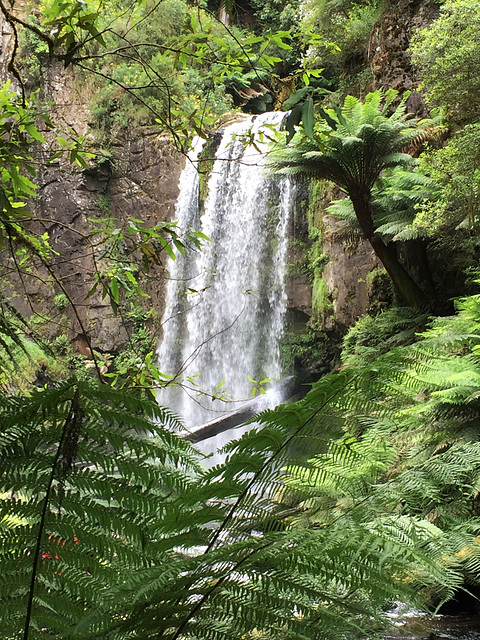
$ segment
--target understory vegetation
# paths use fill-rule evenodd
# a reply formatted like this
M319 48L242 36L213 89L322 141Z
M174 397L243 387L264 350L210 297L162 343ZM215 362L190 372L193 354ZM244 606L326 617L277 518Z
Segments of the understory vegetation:
M480 241L479 6L474 0L447 0L438 7L438 17L412 36L408 54L423 102L417 116L409 111L412 94L385 88L373 72L372 43L396 10L387 0L278 2L274 0L197 5L182 1L31 2L27 8L0 0L0 11L11 39L6 71L11 79L0 89L0 238L2 291L0 295L0 611L2 634L6 640L53 638L124 640L337 639L380 636L396 601L434 612L463 593L478 594L480 587ZM320 221L312 219L304 238L306 263L302 265L316 291L317 314L304 332L284 342L289 361L305 363L320 376L303 399L260 413L249 432L226 446L224 462L211 466L184 434L180 418L154 400L157 388L169 384L154 356L155 313L148 305L155 270L179 255L201 250L208 238L192 228L183 234L172 221L117 220L104 193L82 240L92 266L82 300L69 286L55 239L61 221L37 215L44 187L42 167L55 162L64 178L74 167L80 177L111 170L114 142L134 127L152 126L185 152L193 135L213 130L215 121L234 107L256 114L272 108L290 110L283 132L271 134L270 171L306 175L318 203L330 195L322 215L334 216L345 238L366 238L381 264L370 274L372 305L333 348L322 322L322 308L334 317L334 305L322 274L329 259L321 246ZM77 90L88 78L90 123L84 135L57 115L62 105L49 103L53 72L71 74ZM93 299L125 328L127 348L119 355L100 350L83 323L81 307ZM53 310L38 313L41 287L48 290ZM375 300L374 281L390 285L388 300ZM82 346L71 345L69 332L74 321L82 330Z

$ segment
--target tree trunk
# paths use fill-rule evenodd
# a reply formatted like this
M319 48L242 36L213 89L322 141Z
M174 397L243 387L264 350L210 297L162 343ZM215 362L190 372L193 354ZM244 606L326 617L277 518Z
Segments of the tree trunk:
M402 242L399 252L402 262L413 276L415 280L426 294L429 299L435 303L435 308L440 315L442 305L437 287L433 278L428 256L426 241L420 238L416 238Z
M357 219L364 235L371 245L376 255L388 273L398 294L406 305L417 309L424 310L430 306L429 301L424 292L420 289L416 283L399 261L394 247L390 245L386 245L380 236L375 233L369 194L353 194L349 194L353 204Z

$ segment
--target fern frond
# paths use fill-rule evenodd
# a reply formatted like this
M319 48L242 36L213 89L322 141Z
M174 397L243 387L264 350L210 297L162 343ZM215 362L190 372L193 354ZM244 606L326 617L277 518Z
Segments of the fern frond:
M0 520L3 524L0 534L3 576L0 580L0 601L5 611L11 611L4 633L13 638L24 624L29 582L35 565L36 570L30 638L40 637L47 628L62 633L72 629L88 608L103 602L103 612L118 602L114 593L129 571L144 569L152 563L153 557L146 552L151 544L150 532L171 532L179 507L172 509L169 505L191 489L194 475L200 472L198 456L190 443L167 430L157 420L162 419L170 425L176 422L173 415L137 395L108 389L94 382L70 380L56 388L33 393L31 397L4 398L0 406L1 444L6 461L0 476ZM67 451L62 427L67 424L73 400L81 420ZM193 507L183 500L184 524L170 540L169 554L188 530L187 515ZM13 575L17 576L18 589L8 594L1 585L10 583ZM41 555L36 559L33 551L37 547ZM61 466L64 458L67 462L65 469Z

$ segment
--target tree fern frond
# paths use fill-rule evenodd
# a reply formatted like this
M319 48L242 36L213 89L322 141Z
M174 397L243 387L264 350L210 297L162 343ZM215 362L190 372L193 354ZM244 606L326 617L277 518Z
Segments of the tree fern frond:
M339 639L381 623L386 604L393 599L415 602L428 592L440 601L461 587L465 577L475 582L480 565L479 522L472 514L480 485L478 325L479 300L462 301L460 316L435 322L413 345L398 347L359 367L348 367L315 383L304 400L259 414L255 428L226 447L226 462L204 471L199 467L193 446L163 425L156 408L136 394L111 392L91 381L70 381L24 398L0 398L1 445L5 454L0 491L0 602L7 615L4 632L9 640L22 632L36 545L40 541L32 610L31 639L50 633L67 637L130 640L257 637L320 638ZM402 331L415 331L417 316L398 313L394 325ZM81 419L71 430L68 451L62 441L73 403ZM175 417L166 412L164 420L175 429ZM392 336L385 327L385 342Z
M149 545L148 530L158 530L164 504L192 487L192 475L199 467L192 445L164 428L156 419L161 418L169 424L176 422L173 415L134 395L106 389L93 382L71 380L54 389L34 393L30 398L7 398L0 406L1 444L9 457L0 477L0 520L5 524L0 533L2 562L10 557L21 558L24 567L23 580L29 581L35 556L32 552L38 540L41 557L36 560L37 570L32 610L31 638L37 637L35 629L71 629L90 604L100 601L114 603L112 587L124 578L126 569L144 568L153 562L145 553ZM61 443L59 427L68 419L71 403L74 398L81 410L80 424L68 452ZM27 591L24 586L13 599L3 592L0 598L3 607L25 611ZM14 614L6 630L13 637L19 631L24 621ZM64 455L68 465L65 472L60 465ZM181 544L182 528L175 541ZM172 531L168 521L162 529ZM53 479L47 491L49 473ZM169 549L173 551L174 540L172 536ZM184 502L186 513L191 508ZM170 513L176 515L178 507Z

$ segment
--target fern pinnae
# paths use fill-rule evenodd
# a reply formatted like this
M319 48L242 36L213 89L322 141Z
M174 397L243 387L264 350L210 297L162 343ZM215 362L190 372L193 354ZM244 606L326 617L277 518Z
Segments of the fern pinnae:
M351 375L347 374L338 377L324 392L323 397L323 402L319 403L316 408L306 420L298 426L294 432L287 437L277 449L267 458L249 481L232 506L224 520L213 536L211 541L206 551L206 554L212 549L222 533L228 525L234 514L251 489L265 471L271 467L273 462L284 452L295 438L314 418L318 414L351 382ZM330 382L330 378L324 385L326 386Z
M66 443L68 435L68 430L71 426L72 421L76 420L76 412L78 408L78 391L75 391L71 401L70 409L62 428L61 436L55 456L52 463L51 473L45 491L45 495L42 509L33 559L32 573L26 609L26 616L23 636L24 640L28 640L30 627L38 566L41 550L47 513L49 506L50 493L58 470L58 465L64 453L64 444Z

